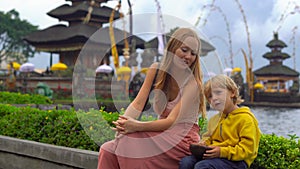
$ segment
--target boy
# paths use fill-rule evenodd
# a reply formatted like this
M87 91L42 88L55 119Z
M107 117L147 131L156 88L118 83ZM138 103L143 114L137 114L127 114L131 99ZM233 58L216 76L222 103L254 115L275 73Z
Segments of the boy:
M213 108L220 112L211 118L208 123L208 131L203 135L203 139L198 145L209 146L212 150L207 150L203 156L203 160L199 160L193 155L185 157L180 161L179 169L206 169L210 168L225 169L231 169L236 168L241 169L248 168L257 156L260 137L260 130L258 127L258 123L255 117L248 107L238 107L238 104L244 101L240 98L238 87L231 78L225 75L216 75L206 82L204 92L206 98Z

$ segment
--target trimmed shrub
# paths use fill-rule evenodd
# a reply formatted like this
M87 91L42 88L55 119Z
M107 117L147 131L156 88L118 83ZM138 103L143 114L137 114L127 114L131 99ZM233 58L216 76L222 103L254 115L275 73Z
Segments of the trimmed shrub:
M47 111L29 107L23 107L19 108L6 104L0 104L0 135L2 135L29 140L56 145L95 151L99 151L99 145L114 138L114 133L111 129L113 126L112 121L115 121L120 114L116 112L107 112L103 110L104 108L97 110L92 109L87 112L81 110L77 111L71 110L47 110ZM262 134L257 158L251 166L252 169L295 169L300 166L300 142L296 135L290 135L290 138L285 138L274 134L270 135L266 134ZM205 128L207 122L203 119L199 120L201 128ZM147 117L143 116L142 121L150 120L154 120L155 118L151 116ZM121 112L122 115L123 110Z
M0 92L0 103L5 104L51 104L53 103L52 100L47 97L40 95L33 95L17 93L7 92Z
M6 111L5 113L1 112L0 113L5 115L0 118L0 134L3 135L17 138L35 141L45 143L56 145L89 150L98 151L99 147L94 141L90 139L83 129L77 118L75 111L59 110L41 110L34 108L26 107L16 108L12 106L8 105L0 105L1 109Z
M285 138L281 136L277 136L274 134L269 135L265 134L263 134L260 140L258 155L254 162L251 166L251 168L256 169L295 169L299 167L300 165L300 141L295 139L299 138L298 137L294 135L290 135L290 139Z
M111 128L112 126L112 121L114 121L118 119L118 113L114 112L115 113L110 112L110 113L103 111L103 109L98 110L90 109L90 111L86 112L79 110L77 113L78 120L80 123L87 136L96 143L96 144L101 145L106 142L111 140L114 139L115 133Z

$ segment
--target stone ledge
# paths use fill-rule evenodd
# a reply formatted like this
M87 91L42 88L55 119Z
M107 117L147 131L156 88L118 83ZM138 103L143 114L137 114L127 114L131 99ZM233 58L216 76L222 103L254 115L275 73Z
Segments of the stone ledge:
M93 169L97 168L98 152L77 149L53 145L31 141L18 139L5 136L0 136L0 164L1 168L6 169L14 168L15 169L31 169L40 168L45 169L52 168L61 169L78 168Z

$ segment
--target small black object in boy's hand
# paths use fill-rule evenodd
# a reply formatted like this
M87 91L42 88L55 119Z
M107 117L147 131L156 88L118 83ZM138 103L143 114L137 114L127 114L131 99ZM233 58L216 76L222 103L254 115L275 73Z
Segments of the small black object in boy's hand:
M190 144L190 150L193 156L195 156L198 160L202 160L203 158L203 154L205 154L206 150L211 150L212 148L205 146L204 146L197 144Z

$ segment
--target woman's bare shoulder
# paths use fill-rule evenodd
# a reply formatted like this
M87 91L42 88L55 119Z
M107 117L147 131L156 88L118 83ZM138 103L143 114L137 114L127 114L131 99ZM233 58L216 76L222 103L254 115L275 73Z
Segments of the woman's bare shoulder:
M155 76L157 69L159 69L159 63L154 63L151 65L150 66L147 71L146 76L144 83L147 83L152 84L152 82Z
M147 71L147 75L148 73L154 75L157 70L158 68L159 70L159 64L160 63L156 62L152 64L151 64Z
M149 68L151 69L155 68L155 69L159 68L160 63L159 62L155 62L151 64Z

